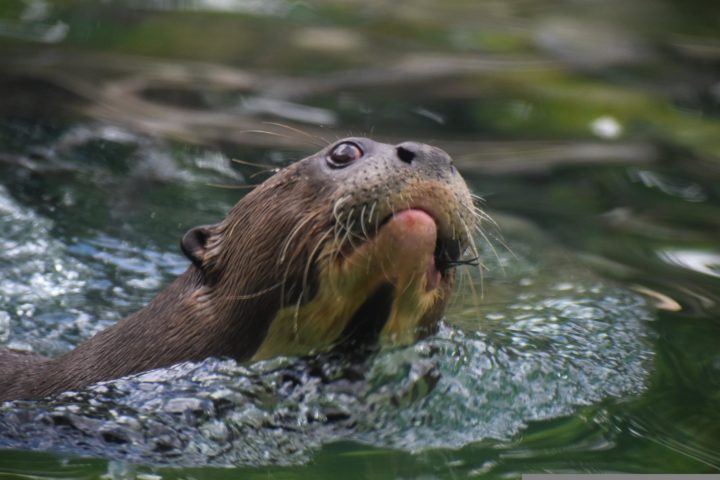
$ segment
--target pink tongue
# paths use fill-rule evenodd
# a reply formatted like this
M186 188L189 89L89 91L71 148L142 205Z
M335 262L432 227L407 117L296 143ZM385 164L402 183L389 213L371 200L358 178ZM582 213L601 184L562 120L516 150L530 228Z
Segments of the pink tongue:
M426 289L429 291L437 287L441 279L441 275L436 269L434 253L437 237L437 226L433 218L424 211L416 209L407 209L394 214L380 230L378 240L387 245L388 262L387 266L400 277L409 278L418 274L425 274L427 283Z

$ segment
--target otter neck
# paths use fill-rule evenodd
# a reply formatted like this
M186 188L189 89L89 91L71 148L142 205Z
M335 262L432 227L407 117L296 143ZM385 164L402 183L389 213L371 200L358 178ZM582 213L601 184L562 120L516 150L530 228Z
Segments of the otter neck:
M145 307L91 338L64 356L42 363L28 378L29 397L41 397L64 390L78 389L90 384L157 368L165 367L184 361L197 361L210 357L230 357L240 360L249 358L262 340L255 338L250 328L243 332L242 326L251 325L253 312L262 311L256 301L241 302L243 309L231 303L216 303L212 300L217 293L203 284L203 274L193 265Z

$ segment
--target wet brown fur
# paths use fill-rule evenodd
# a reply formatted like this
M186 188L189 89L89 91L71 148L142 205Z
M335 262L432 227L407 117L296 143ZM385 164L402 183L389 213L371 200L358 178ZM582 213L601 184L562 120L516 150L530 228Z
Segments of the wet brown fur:
M200 248L188 253L194 263L144 308L106 329L59 358L50 359L36 355L0 350L0 400L40 398L57 392L76 389L100 381L187 361L198 361L211 356L235 358L239 361L250 359L263 342L272 321L280 309L307 300L312 296L318 265L312 256L322 242L338 242L338 238L328 234L337 226L331 209L340 196L337 190L347 188L341 180L328 182L328 175L335 175L318 167L326 153L321 152L281 171L240 200L220 223L203 229ZM451 277L442 286L442 297L423 315L421 323L431 325L440 317L452 285ZM306 220L294 238L289 241L288 236L299 224L299 219ZM286 261L278 263L279 252L285 252ZM404 205L389 205L390 210Z

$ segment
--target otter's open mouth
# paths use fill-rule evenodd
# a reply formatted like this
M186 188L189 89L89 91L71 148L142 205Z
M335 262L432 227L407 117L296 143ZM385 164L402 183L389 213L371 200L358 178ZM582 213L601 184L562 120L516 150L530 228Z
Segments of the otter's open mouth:
M391 265L399 271L417 272L423 268L427 281L427 291L432 290L436 287L449 268L457 264L461 253L461 241L446 234L441 223L427 210L420 208L408 208L394 213L385 218L378 226L373 235L368 238L367 242L382 242L388 244L388 255L400 257L392 260Z

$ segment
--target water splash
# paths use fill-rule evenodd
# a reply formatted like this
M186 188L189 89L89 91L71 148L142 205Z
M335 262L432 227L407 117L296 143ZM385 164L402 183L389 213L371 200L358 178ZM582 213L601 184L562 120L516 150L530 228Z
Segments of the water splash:
M507 265L504 282L515 285L511 301L492 303L478 320L475 307L466 311L462 302L450 311L449 318L437 334L408 347L382 351L358 361L326 354L301 359L283 358L240 366L235 361L211 359L198 363L187 363L93 386L81 392L70 392L42 402L10 402L0 408L0 447L48 450L150 464L195 465L279 465L307 463L324 444L347 440L416 453L435 448L458 448L482 440L509 441L531 422L572 414L579 408L610 398L636 395L644 389L652 359L647 322L653 319L641 297L547 258L557 269L549 270L526 259L500 254L497 261Z

